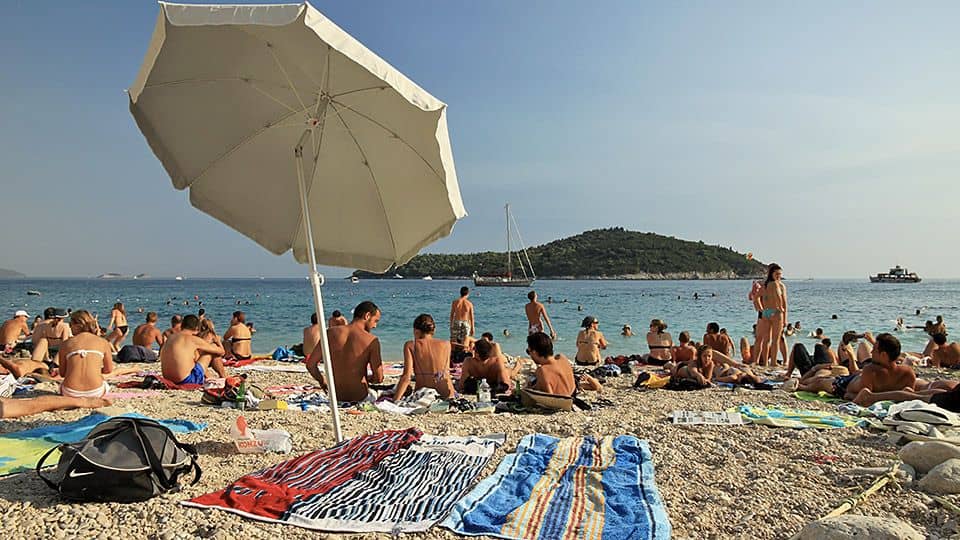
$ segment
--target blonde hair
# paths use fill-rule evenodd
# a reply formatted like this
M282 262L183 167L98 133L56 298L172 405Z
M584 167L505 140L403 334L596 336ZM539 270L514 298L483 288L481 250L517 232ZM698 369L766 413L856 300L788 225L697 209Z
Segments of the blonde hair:
M200 322L200 326L197 335L202 338L206 337L211 334L215 334L215 330L214 323L209 319L202 319Z
M70 324L75 325L81 328L80 332L88 332L98 336L99 332L99 324L96 318L94 318L87 310L78 310L72 312L70 315Z

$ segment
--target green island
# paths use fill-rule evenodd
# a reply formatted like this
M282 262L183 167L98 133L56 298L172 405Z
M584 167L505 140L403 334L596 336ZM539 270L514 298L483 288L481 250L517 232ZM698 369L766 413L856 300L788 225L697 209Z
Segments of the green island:
M763 264L729 248L645 232L630 231L620 227L588 231L527 249L528 255L538 278L553 279L608 279L641 280L670 279L746 279L762 276L765 270ZM381 274L356 270L352 275L362 279L392 278L396 274L409 278L432 277L436 279L456 279L469 278L475 272L481 275L504 275L506 271L506 252L486 252L465 254L420 254L405 264ZM521 275L520 271L514 257L514 274Z
M0 268L0 278L20 278L27 277L23 274L9 269Z

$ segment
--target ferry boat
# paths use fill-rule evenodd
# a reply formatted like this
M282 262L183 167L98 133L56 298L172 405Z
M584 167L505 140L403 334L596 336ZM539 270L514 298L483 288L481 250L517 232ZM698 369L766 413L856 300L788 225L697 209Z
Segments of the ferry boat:
M880 273L874 276L870 276L869 278L872 283L917 283L921 282L921 278L914 272L909 272L906 268L896 265L895 267L890 269L888 273Z
M351 276L350 278L350 282L353 284L358 284L360 280L359 279L357 276Z

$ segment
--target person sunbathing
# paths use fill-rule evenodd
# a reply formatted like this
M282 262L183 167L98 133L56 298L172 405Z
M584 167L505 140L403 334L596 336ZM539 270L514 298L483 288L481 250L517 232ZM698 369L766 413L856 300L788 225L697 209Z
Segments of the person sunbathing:
M18 310L11 319L4 322L0 328L0 354L11 354L15 349L21 336L26 337L31 336L31 332L27 322L29 316L27 312L23 310Z
M798 369L802 380L808 375L823 370L829 370L838 363L836 356L830 348L831 342L829 338L824 338L821 343L817 343L814 347L814 352L812 357L806 347L803 343L796 343L791 351L786 368L786 372L783 376L784 381L792 376L794 369Z
M421 314L413 321L413 333L414 339L405 343L403 347L404 364L402 373L395 389L394 398L399 400L405 396L411 382L411 378L415 376L416 390L423 388L434 388L440 397L449 398L454 392L449 371L450 341L434 339L436 327L434 319L428 314Z
M742 361L748 364L753 363L752 348L749 342L746 337L741 337L739 345L740 352Z
M577 352L575 356L576 364L582 366L593 366L598 365L602 361L601 350L605 350L608 344L603 334L599 329L599 322L597 318L592 316L588 316L583 319L581 326L583 329L579 331L576 342L577 346Z
M648 346L650 350L649 354L643 356L646 363L662 365L671 359L671 350L674 345L671 335L665 331L668 325L659 319L653 319L650 324L649 331L646 336Z
M718 322L710 322L706 328L706 332L703 336L702 340L703 344L709 345L715 351L720 352L729 356L733 354L733 345L728 335L722 334Z
M200 319L196 316L191 314L183 317L180 331L172 335L165 343L160 352L160 363L163 377L177 384L204 384L208 375L208 368L212 368L216 375L222 378L226 378L227 374L221 358L225 352L215 333L205 339L198 336L200 329Z
M113 372L112 349L111 343L98 336L99 326L95 318L84 309L70 313L70 330L74 335L60 346L58 357L59 370L63 378L59 391L63 396L82 398L101 398L109 391L109 386L102 376Z
M512 372L506 366L502 358L497 354L493 343L481 338L474 343L474 355L467 358L462 367L462 375L457 384L458 391L467 394L476 394L480 380L486 380L490 387L492 395L510 392L512 380Z
M947 345L947 335L942 333L937 333L932 336L933 343L937 346L931 351L932 366L938 368L942 367L953 368L960 367L960 344L953 342Z
M673 361L679 364L693 361L697 354L697 348L690 343L690 334L686 331L682 331L678 337L679 345L671 350L671 354Z
M149 349L155 344L161 348L164 339L163 332L156 327L158 317L157 313L151 311L146 314L145 322L135 328L132 339L133 345L143 347Z
M348 325L328 328L327 338L338 401L357 402L376 397L376 392L370 390L367 383L380 384L384 379L379 339L371 333L381 318L381 310L372 301L363 301L354 309L353 319ZM323 386L327 384L320 365L324 360L322 347L317 347L306 361L306 366L310 374ZM368 368L371 374L368 379Z
M76 408L98 408L112 405L111 401L103 398L56 396L58 395L47 395L31 398L0 398L0 419L17 418L52 411Z
M245 315L244 311L235 311L232 316L230 326L223 336L223 341L227 355L237 360L249 360L252 356L252 349L251 345L252 335L250 328L246 326Z
M935 404L945 409L960 413L960 389L958 389L959 381L940 380L934 381L928 381L921 379L917 379L913 388L883 392L873 392L867 388L861 389L853 402L866 407L880 401L892 401L897 402L919 400Z
M713 360L714 351L709 345L700 345L696 350L694 359L688 362L682 363L678 363L669 367L671 377L677 380L693 382L700 387L712 386L711 380L712 380L715 367Z
M571 362L563 354L554 354L553 343L549 336L542 332L538 332L527 336L527 351L534 363L538 366L534 375L534 382L530 385L531 389L555 395L572 396L577 388Z
M31 339L33 347L32 354L32 360L39 362L51 361L56 358L60 347L65 341L73 336L70 325L62 321L69 315L65 309L51 307L44 310L44 320L35 326Z
M916 377L912 368L895 363L901 352L900 340L890 334L884 333L876 336L876 345L873 349L872 362L865 366L859 373L840 376L814 376L800 382L798 390L817 393L823 391L830 393L841 399L854 400L864 387L872 392L884 392L914 387Z

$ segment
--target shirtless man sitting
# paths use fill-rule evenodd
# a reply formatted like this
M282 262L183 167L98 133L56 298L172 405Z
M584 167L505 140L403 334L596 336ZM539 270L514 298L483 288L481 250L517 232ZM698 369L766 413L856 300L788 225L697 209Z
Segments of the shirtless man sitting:
M414 339L405 343L403 349L404 364L403 370L394 392L395 399L402 399L409 388L412 376L416 378L416 389L425 388L432 388L436 390L439 396L446 399L454 394L449 368L450 348L450 342L433 338L436 328L434 319L428 314L421 314L413 321L413 333Z
M192 314L184 317L181 324L181 331L172 335L165 343L160 353L160 362L163 377L177 384L203 384L208 376L208 368L212 368L216 375L222 378L226 378L227 374L221 358L225 351L215 340L208 341L197 336L200 326L200 321L198 317Z
M916 377L912 368L895 363L901 352L900 340L890 334L884 333L876 336L876 343L872 353L872 362L868 364L858 373L839 377L825 376L813 377L800 383L797 390L812 392L826 391L839 398L851 401L855 400L862 390L866 389L870 392L884 392L914 387Z
M249 327L246 324L244 311L234 311L231 321L230 326L223 336L223 342L225 345L227 355L237 360L249 360L252 356L252 349L251 344L252 334Z
M947 344L947 335L942 333L937 333L932 336L933 343L937 346L931 351L932 365L937 368L944 367L953 368L960 367L960 344L954 342Z
M31 336L31 332L27 322L29 316L25 310L18 310L11 319L4 322L0 329L0 353L7 354L13 353L21 336L27 337Z
M529 386L534 390L556 395L572 396L576 389L576 381L570 360L561 354L554 354L553 343L549 336L541 332L528 335L527 340L527 351L531 358L537 366L534 383Z
M165 343L173 334L177 333L181 330L182 318L180 315L173 315L171 318L171 326L163 332L162 336Z
M357 402L373 398L367 384L383 382L383 370L379 339L370 332L376 327L381 317L380 309L371 301L363 301L355 308L352 321L348 325L328 328L327 335L337 397L338 401ZM322 347L317 347L305 363L310 374L325 387L326 383L320 364L323 360ZM368 366L372 374L368 381L367 377Z
M544 331L543 321L549 330L550 337L555 340L557 336L551 321L543 304L537 301L537 295L535 291L530 291L527 296L530 302L525 305L525 313L528 320L528 334Z
M708 345L715 351L722 353L728 356L732 356L734 354L732 342L728 335L720 333L720 325L716 322L710 322L706 328L706 332L703 336L702 340L703 344Z
M311 325L303 329L303 350L302 352L304 357L309 357L315 348L319 344L320 338L320 329L318 315L314 312L310 317Z
M502 357L497 354L494 344L483 338L474 343L475 354L467 358L462 367L462 375L457 384L458 391L467 394L476 394L480 381L485 379L490 386L492 395L505 393L510 391L513 372L506 367Z
M159 347L163 345L164 339L163 333L155 326L158 320L158 316L156 312L148 312L145 319L145 323L140 325L135 328L132 339L133 345L143 347L149 349L155 344Z
M328 320L327 327L330 328L338 326L345 326L349 323L339 310L334 310Z

